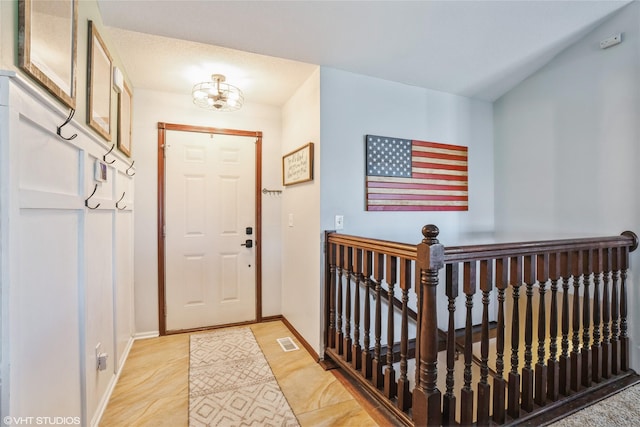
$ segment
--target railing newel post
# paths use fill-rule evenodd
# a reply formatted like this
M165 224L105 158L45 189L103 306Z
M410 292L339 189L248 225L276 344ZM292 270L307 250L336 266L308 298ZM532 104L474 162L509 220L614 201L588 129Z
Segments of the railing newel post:
M419 288L418 293L418 324L417 333L418 337L417 358L417 380L413 395L413 418L415 425L442 425L442 401L441 394L436 385L437 375L438 332L437 319L437 307L436 294L439 270L444 267L444 247L438 241L439 228L431 224L423 227L422 232L424 238L421 243L417 245L416 278L416 284Z

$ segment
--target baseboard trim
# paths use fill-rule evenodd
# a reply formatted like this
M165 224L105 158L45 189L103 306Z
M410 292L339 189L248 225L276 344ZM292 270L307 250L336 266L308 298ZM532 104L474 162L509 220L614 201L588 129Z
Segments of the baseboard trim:
M122 359L115 374L112 378L97 408L93 418L90 424L93 427L98 427L107 407L113 392L118 382L120 376L122 372L130 351L136 338L133 335L129 340L122 355Z
M160 336L158 331L150 331L146 332L143 332L134 334L133 339L134 337L134 340L142 339L155 338Z
M313 357L316 362L320 362L320 358L318 354L315 350L303 337L283 315L280 320L281 320L293 334L307 351Z

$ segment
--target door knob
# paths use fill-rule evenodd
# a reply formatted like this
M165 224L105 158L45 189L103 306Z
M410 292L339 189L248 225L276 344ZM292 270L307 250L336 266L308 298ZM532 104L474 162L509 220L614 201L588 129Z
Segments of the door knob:
M246 243L241 244L241 246L246 246L248 248L252 248L253 246L253 241L250 239L248 239L244 242Z

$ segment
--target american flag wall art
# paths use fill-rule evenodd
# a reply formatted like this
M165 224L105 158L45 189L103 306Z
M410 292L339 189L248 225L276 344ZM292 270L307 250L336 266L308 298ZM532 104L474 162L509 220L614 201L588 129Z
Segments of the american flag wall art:
M468 147L373 135L366 135L366 211L468 211Z

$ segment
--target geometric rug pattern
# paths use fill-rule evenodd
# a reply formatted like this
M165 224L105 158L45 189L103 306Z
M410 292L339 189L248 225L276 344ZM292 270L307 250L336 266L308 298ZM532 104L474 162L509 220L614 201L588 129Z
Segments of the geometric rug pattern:
M250 328L242 328L190 335L189 398L189 427L211 426L230 427L258 426L275 427L298 427L299 423L281 390Z

